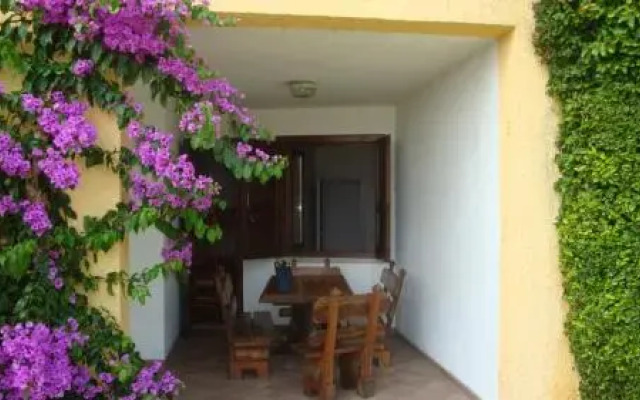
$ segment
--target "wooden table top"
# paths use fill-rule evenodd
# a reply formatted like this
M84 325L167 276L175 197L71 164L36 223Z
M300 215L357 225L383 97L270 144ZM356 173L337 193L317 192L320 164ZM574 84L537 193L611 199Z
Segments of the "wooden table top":
M332 290L336 288L341 291L343 295L352 295L353 292L342 274L316 275L294 275L292 289L290 293L278 293L275 276L270 278L260 297L260 302L279 305L291 305L312 303L319 298L330 295Z

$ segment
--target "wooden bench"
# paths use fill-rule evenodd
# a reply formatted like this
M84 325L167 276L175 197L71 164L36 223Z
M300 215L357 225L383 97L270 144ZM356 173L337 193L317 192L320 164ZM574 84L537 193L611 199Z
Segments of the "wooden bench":
M253 372L260 378L267 378L269 375L269 364L270 346L273 334L273 321L269 312L255 312L253 318L247 314L242 315L235 318L230 318L228 322L229 356L229 375L231 379L242 379L244 372Z

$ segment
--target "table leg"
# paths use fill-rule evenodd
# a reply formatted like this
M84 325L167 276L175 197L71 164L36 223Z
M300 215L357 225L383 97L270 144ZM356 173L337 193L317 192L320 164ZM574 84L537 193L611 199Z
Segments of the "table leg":
M312 322L312 304L292 305L292 311L289 336L291 343L299 343L305 341L309 334L310 334Z
M345 354L340 356L338 360L339 364L339 369L341 389L350 390L356 389L358 385L359 373L359 357L357 353L353 353L351 354Z

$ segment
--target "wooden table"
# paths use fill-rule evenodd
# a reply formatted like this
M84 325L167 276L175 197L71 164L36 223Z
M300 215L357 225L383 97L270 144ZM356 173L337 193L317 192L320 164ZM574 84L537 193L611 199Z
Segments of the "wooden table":
M352 295L353 293L345 278L342 274L318 274L308 275L300 273L293 276L293 283L291 292L287 293L278 293L275 275L271 277L261 295L260 300L261 303L268 303L276 305L291 305L312 303L321 297L330 295L332 290L336 288L341 291L343 295Z
M289 338L291 342L299 342L307 337L311 324L311 319L313 303L318 299L325 296L329 296L335 287L345 295L352 295L353 292L343 275L332 269L326 273L304 273L305 267L295 269L293 277L292 291L288 293L280 293L277 289L275 276L272 276L265 287L260 297L259 302L282 306L291 306L291 316L290 333Z

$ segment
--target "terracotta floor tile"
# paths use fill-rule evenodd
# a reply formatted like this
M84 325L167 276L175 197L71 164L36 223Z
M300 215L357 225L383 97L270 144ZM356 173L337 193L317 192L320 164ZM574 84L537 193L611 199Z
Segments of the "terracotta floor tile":
M276 355L272 357L270 378L266 380L248 378L233 381L227 379L226 350L223 337L220 332L213 330L195 332L187 339L179 340L167 363L188 386L179 398L183 400L294 400L307 398L302 394L300 364L295 355L288 356ZM402 341L393 339L391 346L394 355L392 367L386 370L377 370L376 395L373 399L382 400L475 400L428 359ZM361 399L355 392L338 390L338 400L350 400Z

